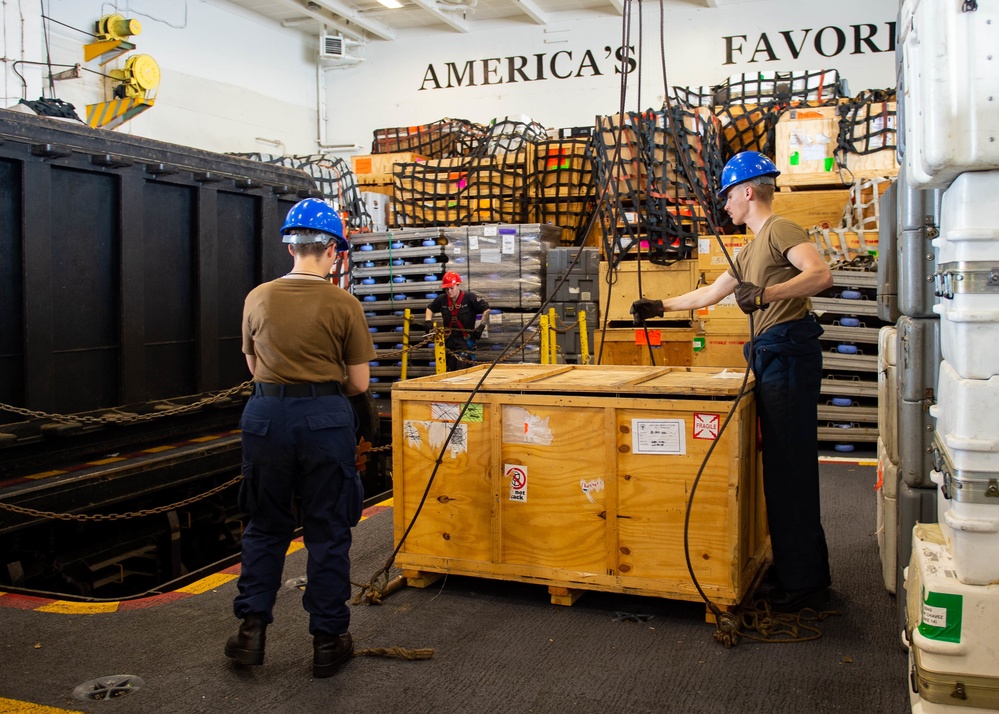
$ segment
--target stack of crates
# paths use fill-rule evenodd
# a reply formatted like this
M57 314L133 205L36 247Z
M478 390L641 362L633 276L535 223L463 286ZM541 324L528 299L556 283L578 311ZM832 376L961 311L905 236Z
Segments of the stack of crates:
M592 132L582 135L577 131L575 136L569 129L570 136L538 141L531 148L531 159L529 167L529 198L534 220L540 223L550 223L562 228L561 244L565 246L583 245L587 239L586 230L596 206L596 187L593 166L593 153Z
M397 221L400 226L448 226L490 223L526 223L528 215L527 194L527 149L491 156L428 160L424 162L397 165L394 170L393 204Z
M424 333L417 328L410 332L407 345L404 339L405 310L411 311L413 325L422 325L426 308L430 301L442 292L441 281L443 273L448 270L444 231L438 228L424 228L351 235L352 291L361 302L376 350L376 357L370 364L372 396L377 400L389 401L391 384L403 376L403 350L408 351L407 378L435 374L434 352L432 343L415 350L409 348L424 339Z
M550 306L555 312L558 350L562 361L568 364L581 364L588 361L593 348L593 330L599 323L599 250L591 247L561 248L551 248L547 254L545 278L545 294ZM581 333L584 329L586 333L586 351L584 355Z
M490 353L502 351L515 337L518 342L511 347L505 360L515 362L538 362L538 346L536 314L543 301L545 263L548 251L559 244L560 229L554 226L539 224L501 224L444 228L447 244L448 269L461 275L463 290L470 291L489 302L491 310L487 328L478 345L477 360L488 360Z
M999 630L999 490L999 262L999 233L989 206L999 188L999 118L992 99L999 95L999 68L978 58L999 46L999 24L993 7L977 3L950 3L943 0L904 0L900 9L899 82L905 140L903 194L911 190L939 201L938 221L928 226L925 200L912 235L899 231L898 307L910 319L909 343L901 337L903 317L899 322L899 362L909 354L915 362L917 377L900 373L898 411L900 488L914 478L918 489L937 496L931 525L918 525L908 534L912 546L905 587L913 708L925 714L999 709L999 650L994 646ZM910 399L926 412L905 418ZM901 450L912 434L913 439L911 459ZM906 524L898 523L901 538Z

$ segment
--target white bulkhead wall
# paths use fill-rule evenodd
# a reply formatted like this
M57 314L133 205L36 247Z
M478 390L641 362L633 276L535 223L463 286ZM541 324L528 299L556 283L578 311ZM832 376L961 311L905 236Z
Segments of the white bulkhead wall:
M525 114L549 127L592 125L594 115L615 113L619 105L620 81L615 56L622 44L622 19L609 13L606 18L553 23L545 27L521 22L487 33L440 33L432 36L402 35L394 42L368 45L360 51L367 60L356 68L328 73L328 95L348 97L358 110L343 114L330 113L328 135L370 146L372 128L415 125L449 116L483 123L509 115ZM835 69L848 79L851 94L866 88L886 88L895 86L894 51L897 0L843 0L835 3L811 0L771 0L705 8L666 9L665 40L669 85L717 85L732 75L748 72ZM659 3L643 2L641 108L662 106L663 98ZM627 110L638 110L638 71L630 73ZM631 23L631 43L637 55L639 44L638 2ZM475 86L469 85L469 70L474 71Z
M608 10L606 18L555 21L543 27L524 21L489 26L493 29L462 34L451 30L401 31L393 42L374 41L350 51L364 61L352 67L325 70L326 132L318 131L317 37L281 25L223 0L120 0L116 3L93 0L45 0L46 14L59 21L89 31L102 13L116 12L142 22L144 32L134 37L135 52L154 56L162 73L155 106L116 130L217 152L316 153L321 133L327 144L356 145L366 154L376 128L414 125L452 116L484 123L495 117L525 115L552 127L591 125L594 115L614 113L619 105L620 77L615 56L622 44L621 17ZM713 85L742 72L836 69L849 81L850 90L893 87L896 0L765 0L728 5L719 0L720 7L671 9L666 12L665 37L670 85ZM44 61L47 53L36 5L3 4L4 107L15 104L22 94L21 81L13 71L12 60ZM655 107L662 103L658 2L643 2L641 107ZM82 118L87 104L110 98L111 82L86 72L82 78L56 82L56 96L75 105ZM55 23L48 23L50 60L57 64L83 63L82 45L89 37ZM42 95L45 67L18 65L28 84L27 99ZM628 110L638 109L638 71L629 76ZM638 50L638 2L634 6L630 43ZM122 68L127 54L102 69ZM101 71L96 61L84 66Z

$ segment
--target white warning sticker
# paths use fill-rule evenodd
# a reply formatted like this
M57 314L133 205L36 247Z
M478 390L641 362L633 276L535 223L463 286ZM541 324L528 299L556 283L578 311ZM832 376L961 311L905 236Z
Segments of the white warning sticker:
M719 433L720 419L720 415L716 414L702 413L693 413L693 438L697 439L716 440Z
M526 465L520 465L506 464L504 467L504 476L510 479L510 501L527 502L528 474Z
M940 628L947 628L947 608L932 606L924 603L922 607L922 622L929 626Z

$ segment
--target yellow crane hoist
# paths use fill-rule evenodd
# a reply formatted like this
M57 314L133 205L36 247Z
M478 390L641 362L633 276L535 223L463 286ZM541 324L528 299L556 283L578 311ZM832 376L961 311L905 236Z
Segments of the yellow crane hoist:
M84 59L88 62L99 57L103 58L99 64L102 66L128 51L135 49L135 45L127 40L130 36L139 34L143 28L138 20L127 19L120 15L113 14L104 16L95 23L96 41L84 45Z
M155 102L155 90L160 80L160 71L155 59L148 55L134 55L127 60L123 69L109 71L110 76L120 82L113 90L115 99L86 106L87 122L91 127L113 129L151 107Z

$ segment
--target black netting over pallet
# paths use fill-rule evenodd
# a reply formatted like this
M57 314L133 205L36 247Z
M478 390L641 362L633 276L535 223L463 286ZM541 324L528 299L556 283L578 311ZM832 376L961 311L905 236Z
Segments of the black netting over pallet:
M520 120L507 117L500 121L495 121L487 127L476 148L473 153L477 156L488 156L502 154L515 153L526 150L529 145L547 138L547 133L542 124L529 120Z
M643 243L647 244L649 261L665 266L691 257L696 249L698 235L712 234L712 225L718 223L722 208L716 196L722 163L718 124L712 114L705 109L689 109L675 105L670 109L598 118L599 129L595 136L595 148L599 214L605 242L605 254L616 263Z
M341 212L346 214L347 224L353 230L370 230L372 226L372 219L361 197L356 179L348 164L341 158L326 155L278 156L256 153L231 154L232 155L272 164L298 169L312 176L319 192Z
M713 87L713 102L714 106L734 103L749 104L769 104L775 102L786 103L800 101L834 103L845 96L837 70L817 70L815 71L761 72L736 75ZM696 91L703 92L703 87Z
M596 187L595 182L592 128L586 136L578 132L575 138L546 139L533 144L528 169L529 199L537 221L541 223L550 223L562 229L561 244L566 246L581 245L585 242L587 230L595 208Z
M773 159L775 155L775 128L782 113L788 108L788 104L773 102L774 103L756 105L732 104L716 106L714 112L720 123L723 136L722 149L723 159L727 160L736 154L745 151L756 151L764 154Z
M838 107L839 125L837 153L843 156L848 153L867 155L886 149L895 149L897 145L897 126L896 107L893 96L887 92L864 94Z
M396 164L393 174L394 183L393 198L397 224L404 226L448 226L484 223L528 223L525 152L494 157L436 160L419 163Z
M446 118L433 123L417 126L379 129L375 130L372 150L374 154L405 152L413 152L430 159L443 159L473 155L477 152L486 132L485 127L466 120Z

